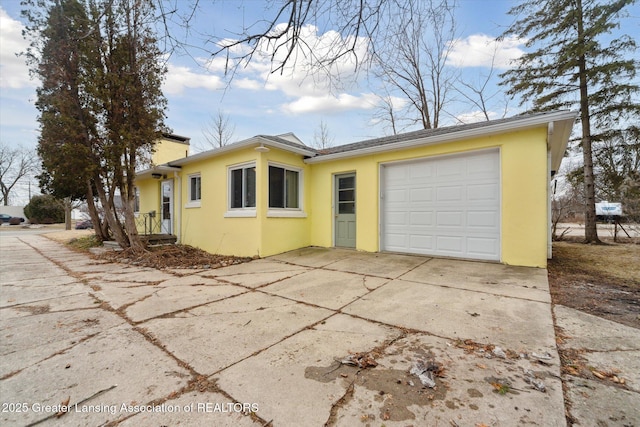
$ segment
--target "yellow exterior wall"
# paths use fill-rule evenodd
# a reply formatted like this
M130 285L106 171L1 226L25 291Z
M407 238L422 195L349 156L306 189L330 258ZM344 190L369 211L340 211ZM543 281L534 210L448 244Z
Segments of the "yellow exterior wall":
M311 217L311 200L313 196L311 189L312 176L310 166L305 164L301 156L296 154L272 148L269 152L261 153L261 162L258 172L258 183L264 183L259 187L260 199L264 201L258 208L261 230L261 242L260 256L268 256L310 245ZM295 217L268 217L268 167L270 163L279 166L287 166L300 170L302 183L300 190L302 194L301 207L306 217L301 218Z
M496 148L500 150L501 172L501 261L507 264L546 267L547 243L547 201L548 193L546 125L538 128L460 141L310 164L305 164L301 155L273 148L266 152L256 152L253 147L225 153L183 166L174 189L175 210L180 209L181 226L181 242L218 254L246 256L267 256L306 246L332 247L334 243L334 175L345 173L356 172L356 249L373 252L379 251L380 193L379 172L381 163L460 153L472 150ZM270 162L299 169L302 173L303 197L302 206L305 217L268 217L268 166ZM256 164L256 217L225 217L228 207L228 167L254 161ZM141 213L159 209L159 181L149 179L138 182L141 196ZM200 207L188 207L189 175L200 172L202 183L202 197Z
M182 158L187 157L189 150L189 144L183 143L162 137L155 145L151 158L154 165L158 165Z
M502 241L501 254L502 263L540 267L546 267L547 209L547 170L546 125L535 129L422 147L312 164L313 185L311 191L313 198L312 210L314 214L312 220L311 245L328 247L333 246L333 178L336 174L356 172L356 249L374 252L380 250L379 235L379 168L382 163L458 153L472 150L500 148L502 193L501 232Z
M185 165L181 171L182 201L182 219L181 242L217 254L245 256L267 256L310 245L309 196L311 177L309 171L310 167L303 163L301 156L272 148L268 153L259 153L252 148L248 148ZM271 162L277 165L294 167L301 170L303 182L303 208L308 218L295 218L267 217L268 195L268 166ZM228 210L229 166L256 162L256 217L224 217ZM189 189L189 175L200 173L202 186L200 207L188 207Z
M260 224L257 217L243 218L224 218L228 205L228 167L234 165L255 161L258 168L258 158L260 154L252 149L236 151L183 166L181 173L182 200L180 204L182 211L181 243L191 245L212 253L227 255L250 256L260 255ZM201 173L201 206L193 208L184 207L188 203L189 191L189 174ZM256 205L260 206L264 201L261 194L257 191L256 198Z

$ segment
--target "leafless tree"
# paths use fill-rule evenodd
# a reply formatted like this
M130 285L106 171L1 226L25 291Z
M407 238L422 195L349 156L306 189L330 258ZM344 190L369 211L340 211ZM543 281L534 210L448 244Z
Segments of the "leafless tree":
M283 0L278 2L264 1L264 18L255 22L247 22L240 30L224 34L218 33L202 35L206 41L204 49L213 56L226 58L226 70L230 73L245 65L255 57L267 53L271 59L271 73L284 72L287 65L303 60L315 70L330 71L337 61L346 60L352 61L356 69L369 63L375 54L378 41L386 41L391 30L396 28L395 23L409 20L411 11L404 0ZM193 35L193 24L202 0L156 0L165 31L164 38L167 47L183 51L193 48L186 40ZM342 37L336 37L330 49L320 49L309 44L304 35L305 28L309 27L330 28ZM172 30L178 27L183 28L184 36L175 34ZM362 51L363 41L367 48Z
M230 117L222 110L218 110L216 114L211 116L209 121L203 130L203 135L207 144L207 149L222 147L232 142L235 130L235 126L230 121Z
M332 146L334 141L334 137L330 133L327 125L325 121L321 119L319 126L314 132L314 142L313 146L317 149L322 150L326 149Z
M384 48L377 52L376 59L378 74L389 86L398 91L408 100L407 113L415 124L420 124L425 130L439 127L441 117L450 98L450 93L458 76L447 64L447 59L454 46L451 41L455 39L456 34L455 15L455 0L408 0L405 7L409 11L408 20L397 22L391 37L385 40Z
M503 91L499 89L492 90L492 83L495 83L497 66L495 62L499 46L496 44L494 48L488 73L478 75L478 79L474 82L458 78L455 90L466 102L466 103L474 108L482 114L484 120L488 121L492 119L491 113L497 110L501 113L500 118L506 117L508 111L509 99Z
M38 165L37 156L35 150L30 150L19 146L11 147L7 144L1 141L0 146L0 189L2 197L2 204L8 206L11 191L20 180L34 173L37 169Z

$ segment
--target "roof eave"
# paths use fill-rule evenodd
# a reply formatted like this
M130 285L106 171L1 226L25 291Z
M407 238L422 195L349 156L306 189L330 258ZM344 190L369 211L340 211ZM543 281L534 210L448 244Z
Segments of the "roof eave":
M524 117L519 120L515 120L511 122L501 123L484 127L455 131L449 133L393 143L351 150L332 154L320 155L305 160L306 163L318 163L340 159L417 147L444 143L504 133L511 131L523 130L539 126L547 125L552 122L560 124L570 121L569 134L578 113L574 111L560 111L539 116L529 117Z
M218 156L230 152L247 148L256 145L256 146L263 145L291 152L305 156L313 156L317 154L312 151L308 150L303 147L295 147L280 143L261 136L255 136L242 141L241 141L218 148L200 153L180 159L168 162L167 164L173 166L180 166Z

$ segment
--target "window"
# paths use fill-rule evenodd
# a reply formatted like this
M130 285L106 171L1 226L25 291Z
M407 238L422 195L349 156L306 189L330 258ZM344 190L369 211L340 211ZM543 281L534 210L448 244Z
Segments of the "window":
M299 171L271 165L269 167L269 208L300 209L300 204L299 189L300 173Z
M138 187L134 187L134 214L138 214L140 211L140 191Z
M230 209L255 208L256 206L256 168L255 164L253 164L229 170L230 172Z
M200 174L189 175L189 201L186 207L199 207L201 200L201 178Z

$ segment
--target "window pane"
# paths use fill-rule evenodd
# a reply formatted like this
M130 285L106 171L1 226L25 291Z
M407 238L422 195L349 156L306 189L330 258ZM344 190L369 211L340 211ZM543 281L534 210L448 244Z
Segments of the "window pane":
M348 177L343 177L339 178L338 188L341 189L354 189L355 187L355 176L352 176Z
M353 202L340 202L338 205L338 213L341 214L354 214L355 212L355 203Z
M191 177L190 180L190 201L197 201L201 199L201 180L199 176L195 176L197 177Z
M284 199L284 178L285 170L282 168L271 166L269 166L269 208L285 208Z
M245 202L244 207L256 207L256 168L254 167L244 169L245 173Z
M339 193L338 198L339 196L339 201L355 201L355 190L340 190Z
M231 171L231 208L242 208L243 206L242 200L243 180L243 169L237 169Z
M286 170L286 208L299 208L299 173L296 171Z
M201 200L201 178L202 177L198 176L196 182L197 180L197 189L196 194L197 200Z

